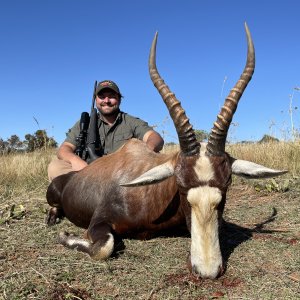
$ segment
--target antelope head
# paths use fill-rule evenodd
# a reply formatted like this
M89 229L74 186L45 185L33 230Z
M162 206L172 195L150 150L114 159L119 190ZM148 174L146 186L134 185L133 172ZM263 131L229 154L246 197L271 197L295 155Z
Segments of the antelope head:
M240 78L227 97L208 138L208 143L200 145L197 141L195 133L180 103L158 73L156 65L156 54L157 32L154 38L149 56L149 70L152 81L160 94L168 109L175 126L178 135L180 150L177 160L168 162L152 169L130 182L122 185L129 186L134 186L157 183L173 175L176 177L181 200L186 202L187 212L187 221L191 234L191 242L190 261L192 272L204 278L215 278L223 272L223 262L219 242L219 225L225 204L227 190L231 182L232 173L249 178L260 178L271 177L285 173L286 171L273 170L251 162L235 159L225 152L225 146L228 130L239 101L254 72L255 64L255 53L252 38L246 23L245 24L248 48L246 65Z

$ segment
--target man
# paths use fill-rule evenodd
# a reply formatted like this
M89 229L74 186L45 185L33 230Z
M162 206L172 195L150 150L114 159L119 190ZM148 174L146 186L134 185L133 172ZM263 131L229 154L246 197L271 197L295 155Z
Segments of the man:
M101 155L109 154L120 148L125 142L131 138L136 138L144 141L151 150L158 152L162 149L164 142L161 136L155 131L145 122L119 110L122 96L118 87L112 80L106 80L98 83L96 90L96 106L98 110L98 125L99 137L95 144L101 149ZM48 168L48 176L50 181L57 176L73 171L78 171L86 167L88 163L75 154L76 144L76 139L79 135L80 131L80 120L70 130L65 140L59 148L57 154L57 158L51 161Z

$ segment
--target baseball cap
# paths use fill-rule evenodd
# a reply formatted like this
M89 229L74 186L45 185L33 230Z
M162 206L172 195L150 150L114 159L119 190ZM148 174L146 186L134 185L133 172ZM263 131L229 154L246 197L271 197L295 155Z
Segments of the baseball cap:
M114 91L120 95L121 95L120 91L116 83L110 80L106 80L99 82L96 89L96 94L97 94L103 90L104 89L110 89Z

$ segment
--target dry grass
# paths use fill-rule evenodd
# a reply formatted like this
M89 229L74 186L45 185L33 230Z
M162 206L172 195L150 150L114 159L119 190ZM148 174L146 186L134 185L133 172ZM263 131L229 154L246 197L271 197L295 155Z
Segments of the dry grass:
M66 220L54 227L48 228L43 224L47 207L45 193L48 183L46 171L52 152L6 156L0 157L0 216L4 221L0 227L1 242L0 247L0 300L25 299L61 300L66 299L230 299L299 299L300 285L300 236L299 209L300 191L299 145L239 145L227 147L229 151L240 158L253 160L271 167L287 168L292 172L284 177L290 181L289 190L284 192L264 189L256 189L256 184L247 184L244 180L236 181L230 190L224 216L225 222L221 235L222 250L227 266L226 273L218 280L200 280L190 275L187 270L186 261L190 245L188 236L172 238L162 237L147 241L125 240L125 251L117 256L105 262L94 262L81 253L66 249L56 243L56 238L59 231L66 230L80 235L84 232Z
M289 172L292 176L296 176L300 174L300 141L292 143L293 142L273 142L267 143L245 144L237 144L231 145L227 147L227 151L233 156L240 159L249 160L261 164L265 165L271 168L280 169L284 169L289 170Z
M230 144L226 146L226 151L234 157L240 159L249 160L257 163L262 164L271 168L280 169L284 169L289 170L289 172L292 176L296 176L300 174L300 140L295 142L280 142L258 143L250 143L234 144ZM178 145L172 145L164 148L162 152L167 153L178 151L179 148Z
M31 195L44 191L48 184L47 175L47 169L50 159L56 153L52 150L48 150L44 151L37 151L32 153L4 155L0 157L0 199L14 198L24 194Z

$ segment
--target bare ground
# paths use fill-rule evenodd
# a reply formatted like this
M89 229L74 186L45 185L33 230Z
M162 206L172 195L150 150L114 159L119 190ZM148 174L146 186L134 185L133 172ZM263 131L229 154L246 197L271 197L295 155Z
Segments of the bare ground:
M253 184L249 185L241 181L237 182L230 188L224 217L225 221L220 235L223 255L226 263L226 274L215 280L202 280L188 273L186 262L189 251L190 241L188 235L156 238L148 241L124 240L125 250L105 262L96 262L91 260L84 254L66 249L56 242L58 232L64 230L82 235L82 230L75 227L66 220L54 227L48 228L43 224L47 207L44 195L28 196L7 200L0 204L2 223L0 227L0 300L21 299L45 299L50 300L73 299L216 299L300 299L300 179L292 179L288 192L268 192L264 190L256 191Z

